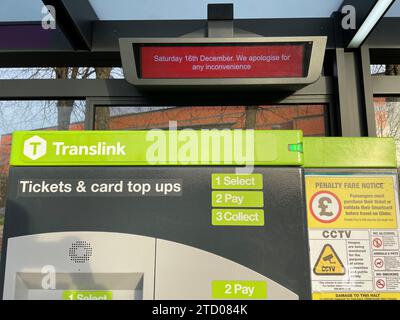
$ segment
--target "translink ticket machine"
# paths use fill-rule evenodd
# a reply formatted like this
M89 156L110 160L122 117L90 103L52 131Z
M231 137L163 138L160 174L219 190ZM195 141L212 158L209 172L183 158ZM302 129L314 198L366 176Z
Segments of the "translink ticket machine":
M220 131L220 136L204 136L201 131L152 131L119 132L18 132L13 135L10 176L0 273L0 291L3 299L50 299L55 300L98 299L241 299L397 299L400 295L399 204L394 141L390 139L358 138L302 138L302 131Z
M304 138L301 131L180 130L151 130L147 131L110 131L62 132L38 131L13 133L11 163L0 273L0 296L4 299L131 299L332 299L395 299L400 297L400 264L398 183L395 145L392 139ZM180 38L119 38L121 58L126 80L151 98L153 92L171 93L225 91L288 93L306 87L319 79L324 61L327 37L280 37L268 38L242 32L237 36L208 38L187 36Z

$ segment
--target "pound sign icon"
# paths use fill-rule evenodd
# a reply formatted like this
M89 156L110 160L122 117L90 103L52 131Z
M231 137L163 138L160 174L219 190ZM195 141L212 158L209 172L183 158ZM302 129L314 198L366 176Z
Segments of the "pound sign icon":
M321 197L319 200L318 204L318 208L322 210L320 211L319 215L321 216L325 216L330 217L333 215L333 212L327 210L329 206L326 204L332 204L332 199L331 199L327 197Z
M335 194L329 191L319 191L314 194L311 198L309 204L309 209L312 216L318 221L324 223L330 223L336 221L339 217L341 213L342 209L342 205L339 197Z

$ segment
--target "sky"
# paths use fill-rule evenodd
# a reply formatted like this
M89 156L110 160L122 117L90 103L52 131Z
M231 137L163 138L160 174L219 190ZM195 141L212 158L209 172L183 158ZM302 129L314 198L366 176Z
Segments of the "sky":
M119 19L180 19L184 18L191 19L205 19L207 12L207 3L234 3L235 18L295 17L300 16L306 17L321 16L330 16L331 13L338 8L342 0L236 0L147 0L143 1L133 0L89 0L101 19Z
M235 11L235 18L261 18L304 17L326 17L330 16L332 12L338 9L343 0L89 0L101 20L132 20L155 19L205 19L207 12L207 3L234 3ZM42 16L41 10L43 5L41 0L0 0L0 21L40 21ZM388 16L400 16L400 0L397 0L388 14Z
M0 0L0 21L40 21L42 16L41 12L43 5L42 0Z

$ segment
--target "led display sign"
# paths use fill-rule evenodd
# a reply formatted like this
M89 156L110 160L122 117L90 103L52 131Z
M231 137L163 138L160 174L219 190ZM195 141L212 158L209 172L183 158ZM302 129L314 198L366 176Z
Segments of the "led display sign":
M271 78L304 77L308 60L305 54L310 45L305 43L303 44L296 44L274 45L267 44L261 45L226 45L186 46L142 46L140 49L140 77L146 79L161 79L165 78L176 79L227 78Z

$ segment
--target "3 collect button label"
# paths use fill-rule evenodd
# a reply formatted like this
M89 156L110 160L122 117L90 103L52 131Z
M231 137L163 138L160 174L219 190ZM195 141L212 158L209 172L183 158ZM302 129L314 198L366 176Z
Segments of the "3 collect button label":
M248 209L212 209L212 225L217 226L264 226L264 210Z

